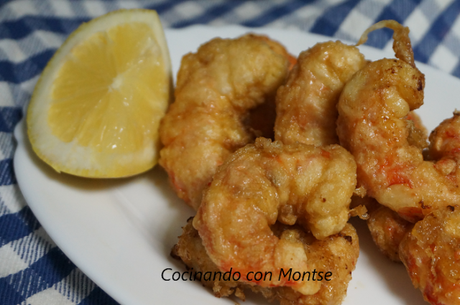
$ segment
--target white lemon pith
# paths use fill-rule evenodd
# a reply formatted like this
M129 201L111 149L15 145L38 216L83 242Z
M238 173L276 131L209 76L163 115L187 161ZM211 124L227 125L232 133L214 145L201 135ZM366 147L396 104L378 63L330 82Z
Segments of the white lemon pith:
M27 113L27 120L29 139L36 154L57 171L85 177L126 177L147 171L157 163L159 147L159 124L167 109L171 95L171 69L169 55L162 27L156 11L147 10L120 10L97 18L79 27L64 43L49 62L36 85Z

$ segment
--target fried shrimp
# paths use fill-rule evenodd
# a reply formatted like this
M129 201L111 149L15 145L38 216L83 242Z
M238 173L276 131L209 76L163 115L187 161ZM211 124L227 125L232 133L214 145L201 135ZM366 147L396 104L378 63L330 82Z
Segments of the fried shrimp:
M216 169L235 150L254 140L254 134L243 123L250 110L276 95L277 88L284 82L288 72L290 56L282 46L264 36L248 35L235 39L215 39L201 46L197 53L184 55L177 79L174 102L163 119L160 129L160 136L164 147L161 151L159 163L167 172L172 186L178 195L196 210L200 206L203 189L209 184Z
M436 165L444 174L451 175L456 173L454 166L451 166L449 171L438 166L445 162L448 162L454 165L449 159L456 160L460 158L460 112L455 111L452 117L443 121L439 125L430 135L430 143L428 151L428 159L439 160Z
M194 220L194 224L212 261L222 270L227 271L231 268L244 274L254 270L273 273L273 278L279 279L281 267L285 270L292 268L301 272L309 270L314 263L308 256L299 240L293 235L287 239L276 237L270 227L278 221L291 226L297 223L313 233L316 238L323 239L342 230L348 219L349 203L356 184L356 166L352 156L344 149L336 144L324 148L301 144L285 145L262 138L258 138L254 145L248 145L235 152L217 171L210 186L204 193L202 203ZM283 279L267 282L258 282L263 286L289 286L304 294L315 294L320 287L314 282L295 282Z
M399 247L401 242L407 233L412 229L413 225L412 223L402 218L395 212L384 206L380 205L374 210L370 212L370 217L367 221L367 224L374 242L382 253L391 260L395 262L400 262L399 251Z
M449 304L459 304L460 296L460 254L459 246L460 242L460 207L456 205L452 205L436 210L417 223L409 234L402 241L400 247L400 257L407 269L414 286L422 291L425 300L434 305Z
M401 262L399 255L399 244L404 237L413 227L414 224L402 218L399 214L388 208L380 204L373 198L365 197L369 200L366 206L368 211L369 217L367 220L367 224L373 240L380 252L394 262ZM410 112L406 117L409 130L408 143L414 145L422 149L427 148L428 138L427 130L423 124L420 117L415 112Z
M423 124L420 117L412 110L405 118L409 133L408 138L408 142L409 144L417 147L422 150L428 147L428 132L426 128Z
M360 42L365 42L368 33L372 30L386 26L394 30L394 49L398 59L384 59L372 62L356 73L344 89L338 104L339 117L337 130L341 144L353 154L357 163L358 184L366 188L368 195L375 198L380 203L399 213L401 217L413 222L428 214L434 209L460 201L460 190L457 183L436 166L435 162L425 161L419 145L410 141L410 129L407 118L408 112L419 107L423 104L424 75L415 67L407 29L394 21L383 21L376 24L363 34Z
M236 281L231 278L226 280L219 276L220 270L208 256L197 231L192 227L192 219L189 219L178 242L174 247L171 253L173 257L180 259L188 268L188 272L194 274L193 279L199 278L203 285L211 289L216 297L228 297L232 294L245 301L245 293L248 289L261 294L270 301L279 300L281 305L291 305L295 304L314 305L322 304L335 305L340 304L346 295L348 284L351 279L351 273L356 265L359 253L359 240L355 229L350 224L346 225L342 231L325 239L320 241L297 226L287 226L276 223L272 228L275 235L279 238L289 239L293 236L302 243L303 248L314 263L314 268L319 272L330 272L331 276L328 281L321 279L319 291L312 295L304 295L288 287L262 287L248 282ZM217 276L207 280L204 275L208 272Z
M187 223L183 228L182 234L179 238L177 243L173 248L171 252L171 256L182 261L188 268L189 272L195 272L193 277L190 276L191 279L201 281L205 287L212 289L215 296L219 298L231 296L233 294L244 301L245 297L243 290L245 284L235 280L230 277L226 280L219 276L214 277L209 280L205 280L202 273L210 272L214 275L215 273L220 272L219 268L211 261L202 243L202 241L196 229L194 229L192 223L194 218L190 218ZM197 272L200 272L197 277Z
M366 63L364 57L355 46L349 46L338 41L330 42L319 43L299 55L297 63L289 74L286 84L279 88L276 99L277 107L277 118L275 124L275 139L287 144L298 142L316 145L322 145L337 144L336 123L338 115L336 105L343 87L356 72L364 67Z

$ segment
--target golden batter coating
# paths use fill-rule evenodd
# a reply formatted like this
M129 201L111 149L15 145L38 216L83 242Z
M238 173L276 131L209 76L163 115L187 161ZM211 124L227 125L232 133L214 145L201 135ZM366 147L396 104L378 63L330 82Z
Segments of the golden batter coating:
M217 38L201 46L196 53L190 53L183 57L178 75L174 101L163 120L160 129L160 136L164 147L161 151L159 163L167 172L172 186L178 195L196 210L200 206L203 189L209 184L216 169L233 151L254 140L254 135L243 123L249 111L275 95L277 88L285 81L290 63L288 54L282 46L264 36L247 35L236 39L223 39Z
M338 144L338 139L336 132L336 122L338 115L336 107L340 94L344 86L358 70L362 69L366 63L364 57L355 46L349 46L338 41L319 43L299 55L297 63L289 74L287 83L279 88L276 99L277 107L277 117L275 125L275 139L287 144L298 142L315 145L321 145Z
M374 242L382 253L391 260L395 262L400 262L399 251L399 246L401 241L412 228L413 224L402 218L395 212L385 206L379 205L376 209L370 212L370 217L367 221L367 224Z
M457 184L435 166L434 162L424 161L420 145L409 142L410 131L407 118L408 112L419 107L423 104L424 75L414 66L412 51L407 36L408 30L395 22L384 21L371 28L388 26L395 31L395 53L401 59L383 59L370 63L356 74L344 89L338 105L339 117L337 130L341 144L354 155L358 168L358 183L367 189L369 196L376 198L378 202L398 212L400 216L410 221L415 222L436 208L448 205L454 202L460 202L460 190Z
M349 205L356 183L356 167L352 156L342 147L335 145L322 148L298 143L290 145L285 145L262 138L258 138L254 145L248 145L238 150L218 169L209 188L205 191L202 203L194 220L194 226L199 232L208 254L220 270L227 271L231 268L244 274L251 270L272 272L277 279L281 268L288 269L307 270L315 261L310 261L300 241L280 239L274 235L270 227L278 221L288 225L300 224L317 238L322 239L341 231L348 220ZM315 283L305 282L301 285L297 282L283 280L257 283L263 286L290 286L304 294L315 294L319 288Z
M403 240L400 245L400 255L401 259L408 271L414 286L422 291L425 300L434 305L449 305L460 304L460 251L459 247L460 243L460 206L456 205L452 205L436 210L417 223L412 230Z
M367 220L367 224L374 242L378 248L386 257L395 262L401 262L399 255L399 245L404 236L412 229L413 224L399 216L397 213L386 207L380 204L373 198L366 197L369 201L366 206L369 212L369 219ZM410 145L414 145L422 149L426 148L428 144L428 137L427 130L423 124L420 117L414 112L410 112L406 117L409 131L408 141Z
M294 305L298 304L311 305L336 305L341 304L346 295L348 286L355 268L359 254L359 242L357 233L351 224L347 223L341 232L335 235L330 236L323 240L313 240L307 247L307 255L312 263L316 270L328 270L332 273L334 277L330 282L326 281L321 281L321 286L316 294L310 295L304 295L288 287L281 287L272 289L269 294L264 294L267 298L272 299L279 300L281 305Z
M279 301L281 305L294 305L298 304L311 305L340 305L346 295L348 284L351 279L351 274L356 265L359 253L359 241L355 229L348 223L341 232L320 241L315 239L311 234L307 234L298 226L287 226L277 223L272 228L275 235L280 238L284 234L286 238L294 238L301 241L306 252L314 263L314 267L318 272L323 271L321 277L330 271L329 281L324 278L320 280L317 274L316 279L320 284L319 291L312 295L304 295L288 287L277 287L269 288L241 281L227 280L219 280L217 275L215 280L205 280L201 277L202 284L211 289L216 297L228 297L233 294L245 301L244 291L250 289L255 292L260 293L270 301ZM188 268L188 271L203 274L207 272L219 272L218 268L207 255L198 233L192 226L192 219L189 219L178 242L172 250L172 256L183 261Z
M189 278L196 281L196 280L200 281L206 287L211 289L216 297L227 297L234 294L241 299L244 300L245 296L243 291L245 283L236 281L229 277L229 280L224 280L221 275L220 277L216 276L216 280L214 280L214 274L221 271L211 260L207 254L197 230L192 227L193 218L190 218L187 223L183 228L183 233L179 238L177 243L173 248L170 255L181 260L186 265L188 270L191 274ZM203 276L204 272L211 272L213 275L213 280L205 280Z
M455 111L452 117L447 119L440 123L436 129L430 134L430 143L428 151L429 158L433 160L452 159L458 159L460 152L460 112ZM452 171L447 174L452 174L456 171Z
M428 147L428 132L421 119L413 110L405 117L407 127L409 131L408 140L409 144L417 147L422 150Z

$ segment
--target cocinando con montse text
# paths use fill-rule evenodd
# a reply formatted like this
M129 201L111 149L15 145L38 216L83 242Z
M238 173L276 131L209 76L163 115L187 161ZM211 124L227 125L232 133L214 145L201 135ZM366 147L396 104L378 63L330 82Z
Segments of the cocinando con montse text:
M162 281L175 281L173 282L182 281L238 281L242 279L250 282L273 281L273 273L270 271L250 271L244 276L238 271L233 272L232 267L228 272L214 271L206 271L208 272L195 271L192 267L190 270L181 272L175 271L171 268L167 268L162 271L161 275ZM332 272L328 271L327 272L314 270L312 271L297 271L290 268L286 270L282 268L277 276L279 281L283 280L294 281L331 281L332 277Z

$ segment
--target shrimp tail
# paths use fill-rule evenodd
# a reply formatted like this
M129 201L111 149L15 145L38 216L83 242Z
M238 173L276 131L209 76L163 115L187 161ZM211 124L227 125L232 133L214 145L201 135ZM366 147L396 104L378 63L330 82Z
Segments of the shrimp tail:
M415 66L414 56L409 35L410 31L408 27L405 27L394 20L383 20L376 23L367 29L362 35L356 45L358 46L365 43L367 41L369 33L375 30L381 29L386 27L394 31L393 36L393 48L395 52L395 56L399 59L407 63L413 67Z

